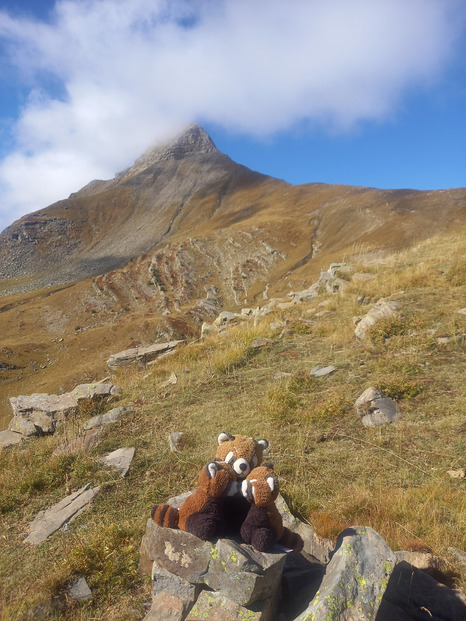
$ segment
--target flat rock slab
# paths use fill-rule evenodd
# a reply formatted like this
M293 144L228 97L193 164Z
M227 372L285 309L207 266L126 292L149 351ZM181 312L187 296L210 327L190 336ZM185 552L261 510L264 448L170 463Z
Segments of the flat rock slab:
M317 366L313 368L310 372L310 376L311 375L315 377L323 377L328 375L336 371L336 367L331 365L326 367Z
M169 593L161 592L153 597L151 609L148 614L144 617L143 621L183 621L186 617L184 612L183 603L181 599L175 595Z
M15 432L9 430L0 431L0 450L1 450L10 446L18 444L23 441L24 437L21 433Z
M118 393L118 388L112 384L96 383L78 385L73 391L59 395L40 393L29 395L23 395L9 398L13 411L13 417L9 425L9 430L18 432L25 436L38 435L44 433L51 433L55 431L57 421L62 420L76 408L80 402L107 397Z
M370 528L357 526L345 530L339 535L334 553L327 567L325 575L319 589L307 608L296 620L301 621L308 621L312 619L323 619L353 621L374 620L391 574L396 563L396 556L379 534Z
M114 451L107 455L99 458L99 460L107 466L112 466L120 470L122 478L129 472L129 467L134 456L135 448L124 447Z
M87 484L52 507L44 511L40 511L30 525L30 535L23 541L33 544L38 544L42 542L53 533L60 528L66 523L70 522L83 512L90 504L99 491L100 487L90 488L90 484Z
M131 348L112 355L107 361L107 365L113 370L122 367L129 366L135 362L139 362L145 365L149 362L154 360L161 355L172 350L186 341L182 340L173 341L164 343L158 343L150 346L144 347Z

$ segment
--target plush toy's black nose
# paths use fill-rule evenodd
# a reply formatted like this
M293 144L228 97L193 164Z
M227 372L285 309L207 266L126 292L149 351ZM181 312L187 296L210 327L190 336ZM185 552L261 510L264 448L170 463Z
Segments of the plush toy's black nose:
M240 465L239 463L239 468L243 471L247 469L247 464L245 463L241 463Z

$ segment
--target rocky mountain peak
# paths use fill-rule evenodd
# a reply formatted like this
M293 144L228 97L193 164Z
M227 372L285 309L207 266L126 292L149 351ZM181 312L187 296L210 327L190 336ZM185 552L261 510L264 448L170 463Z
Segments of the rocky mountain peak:
M150 149L137 159L132 167L117 176L119 177L136 174L156 163L173 159L177 161L186 157L218 152L212 140L205 130L197 124L191 124L181 133L176 136L170 143Z

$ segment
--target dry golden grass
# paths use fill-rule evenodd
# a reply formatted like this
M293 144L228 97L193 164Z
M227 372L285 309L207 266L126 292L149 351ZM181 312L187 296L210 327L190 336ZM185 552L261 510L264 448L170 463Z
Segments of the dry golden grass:
M283 492L293 510L325 536L334 537L346 526L357 523L373 526L394 549L429 550L445 559L450 578L459 588L466 589L466 575L448 551L448 547L464 548L465 519L464 480L451 478L447 471L464 467L466 398L464 380L466 315L456 312L465 307L464 260L466 245L464 235L425 241L416 248L384 258L384 263L358 264L357 271L371 271L377 277L370 282L349 282L345 295L321 296L330 303L317 309L317 301L274 312L255 327L249 320L225 333L181 348L147 369L119 371L116 380L124 389L120 403L136 408L105 429L102 444L89 453L57 458L51 455L62 439L76 436L87 413L70 422L53 437L38 439L0 454L0 506L2 525L0 544L0 603L5 619L19 619L36 605L47 604L49 619L141 619L144 602L150 599L150 582L137 573L138 549L151 506L195 485L200 467L214 454L217 435L221 430L266 437L271 441L271 453ZM103 486L91 509L77 519L66 532L59 532L36 549L21 544L33 515L89 481ZM353 408L354 400L371 384L381 388L399 403L402 418L396 424L376 429L363 428ZM400 301L400 316L375 327L365 342L355 340L353 318L369 310L355 302L363 294L374 301L383 296ZM124 445L137 448L128 479L100 466L96 457ZM63 587L78 575L84 575L96 595L90 603L63 603ZM171 431L186 431L187 447L180 453L169 452L167 437ZM309 377L309 369L332 364L338 369L326 378ZM285 331L271 329L271 322L288 321ZM272 341L257 349L252 342L260 336ZM179 380L173 385L164 384L173 372ZM278 372L290 373L289 378L273 379ZM324 307L329 313L315 316ZM436 341L449 336L449 342Z

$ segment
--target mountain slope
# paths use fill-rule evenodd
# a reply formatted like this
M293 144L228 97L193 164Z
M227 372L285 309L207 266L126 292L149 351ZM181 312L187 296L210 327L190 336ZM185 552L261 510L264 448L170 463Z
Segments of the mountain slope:
M246 169L218 151L202 128L194 124L171 143L145 153L132 167L108 181L94 181L67 199L20 219L0 235L0 332L0 426L5 426L11 413L7 398L21 393L68 390L81 380L106 374L105 358L135 341L148 344L161 339L198 336L202 320L213 318L220 310L262 304L265 298L285 296L291 291L307 288L331 262L363 256L366 261L382 261L387 252L408 247L436 234L457 231L466 221L466 189L425 192L317 184L294 186Z

